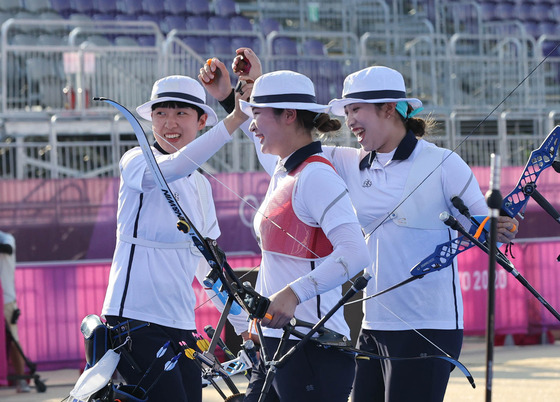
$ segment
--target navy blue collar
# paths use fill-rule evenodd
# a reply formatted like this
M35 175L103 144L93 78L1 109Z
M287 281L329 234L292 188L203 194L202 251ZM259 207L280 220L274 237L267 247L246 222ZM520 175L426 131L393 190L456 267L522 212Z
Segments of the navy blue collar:
M297 150L290 156L288 158L284 164L285 169L289 173L300 165L305 160L312 155L322 152L321 141L315 141Z
M392 160L405 160L409 158L416 146L418 140L412 131L409 130L396 149L394 154ZM359 169L363 170L370 167L374 160L376 155L376 151L372 151L365 156L359 163Z
M161 153L165 155L169 155L169 153L162 148L160 144L156 141L155 140L153 146ZM190 177L190 173L189 175L186 177Z
M160 144L156 141L155 141L153 145L159 152L163 154L168 155L169 153L162 148Z

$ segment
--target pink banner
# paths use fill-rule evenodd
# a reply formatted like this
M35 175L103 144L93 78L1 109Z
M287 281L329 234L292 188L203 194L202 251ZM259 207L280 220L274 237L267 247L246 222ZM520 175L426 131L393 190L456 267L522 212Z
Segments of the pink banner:
M0 228L13 234L16 238L18 262L69 261L99 259L111 259L115 244L117 197L119 178L91 178L87 179L29 180L0 180ZM262 172L245 173L222 173L209 178L212 188L222 234L218 240L220 247L229 254L256 254L260 252L251 225L256 208L262 200L267 189L269 176ZM560 235L559 226L532 200L528 201L525 217L520 226L518 238L532 238L555 237ZM552 169L547 169L539 176L538 189L552 204L556 209L560 209L560 176ZM522 167L507 167L502 169L501 187L503 196L507 195L516 185L522 171ZM476 166L473 170L484 193L488 187L489 168Z
M107 286L110 262L99 263L51 264L17 266L16 272L16 291L18 295L18 302L22 312L19 322L20 342L26 355L38 365L39 369L44 370L68 367L83 368L85 364L84 343L80 328L81 321L88 314L100 314ZM198 282L194 280L193 287L197 296L196 323L198 332L204 335L204 327L209 324L216 328L220 313L208 299L207 295ZM259 265L261 256L228 257L229 264L235 269L251 269Z
M117 178L99 178L95 179L27 180L0 180L0 229L13 233L16 238L18 267L16 274L18 299L23 312L20 322L20 336L26 355L43 369L61 367L83 367L83 340L79 330L80 322L86 314L99 313L105 292L109 263L90 263L91 259L109 261L115 245ZM218 174L219 182L211 178L222 235L218 240L232 266L253 268L259 264L259 252L251 224L256 207L262 201L268 184L268 176L263 172ZM517 238L536 240L514 246L512 262L523 276L555 309L560 309L560 281L557 257L560 252L559 225L530 199ZM553 328L560 328L558 320L514 277L498 265L496 287L496 330L497 334L538 332ZM467 334L483 334L485 330L488 257L477 249L472 249L460 255L460 277L465 303L465 330ZM560 210L560 175L549 169L539 176L539 190L556 208ZM517 183L522 167L502 168L502 195L506 196ZM216 325L218 314L210 304L202 305L197 312L197 325L200 330L207 324ZM483 191L488 187L489 168L473 168ZM205 293L195 284L200 305L205 301ZM2 378L2 365L0 361L0 382Z
M0 386L7 385L7 376L8 372L7 359L6 346L5 348L6 342L4 310L3 307L0 311ZM2 306L4 305L3 298L3 294L2 287L0 281L0 301Z
M83 338L79 330L81 321L87 314L99 314L105 293L110 263L53 264L33 266L18 266L16 273L17 292L23 313L19 323L21 343L27 356L38 364L41 370L67 367L82 368L84 364ZM560 327L558 320L511 274L497 265L495 329L497 334L523 334L539 332ZM515 246L513 263L519 267L520 274L555 308L560 308L560 272L557 266L556 256L560 247L560 242L532 243ZM465 307L464 315L466 335L483 335L486 329L486 304L488 284L488 256L478 249L474 248L460 255L460 278ZM197 294L197 329L202 335L204 326L209 324L215 327L219 318L219 313L207 299L206 294L196 281L193 285ZM229 264L236 269L252 269L260 264L260 255L228 257Z
M461 287L464 303L464 317L465 335L481 335L485 333L486 329L487 306L488 274L489 257L483 251L473 247L459 256L459 266ZM497 267L495 287L496 291L495 326L497 334L526 333L528 325L528 299L524 291L511 274L501 267Z

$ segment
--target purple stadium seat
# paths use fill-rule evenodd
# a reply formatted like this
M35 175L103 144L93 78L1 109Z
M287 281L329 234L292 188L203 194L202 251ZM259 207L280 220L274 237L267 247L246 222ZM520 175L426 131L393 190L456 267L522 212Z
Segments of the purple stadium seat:
M252 37L233 37L231 40L232 51L235 52L236 49L246 47L250 48L258 54L260 54L262 49L261 48L260 41Z
M164 17L160 24L160 27L164 33L167 33L174 29L183 30L187 29L186 21L184 17L176 15L169 15Z
M208 21L207 17L203 16L190 16L186 18L186 25L188 29L199 30L208 30Z
M165 0L164 6L168 14L175 15L187 16L190 13L187 7L187 1L185 0Z
M92 15L92 19L96 21L111 21L115 19L115 16L116 15L95 13L95 14Z
M538 3L531 6L530 13L530 18L534 21L541 22L552 21L551 7L547 4L542 3Z
M230 37L218 36L216 37L211 37L208 42L210 53L211 51L212 55L218 56L222 55L229 56L231 55L233 59L233 55Z
M335 85L329 81L326 77L314 77L313 81L315 88L316 96L318 104L328 104L329 101L339 95L332 92L331 88Z
M515 4L511 2L500 2L502 3L497 3L495 8L494 11L494 16L496 20L509 20L515 18Z
M495 14L496 4L491 2L487 2L483 3L480 3L481 13L481 17L483 21L491 21L496 19Z
M230 18L230 28L232 32L241 31L253 31L253 26L248 18L244 16L235 16Z
M94 14L96 10L96 7L93 0L82 0L80 1L74 2L73 5L74 10L78 13L90 15L90 16Z
M540 35L539 26L540 25L536 22L532 21L526 21L522 23L528 35L533 37L536 38Z
M164 3L160 1L148 1L144 3L144 5L143 9L145 13L156 16L159 18L161 18L165 15L166 11L164 5Z
M538 29L539 35L557 35L559 29L559 25L555 22L549 21L538 22Z
M296 41L286 37L278 37L273 41L272 46L272 54L276 56L287 56L274 61L272 68L274 70L291 70L298 71L298 63L297 58L298 54L298 50Z
M115 20L120 21L133 21L142 20L144 16L144 15L124 14L118 14L115 16Z
M279 22L275 19L265 18L260 21L259 26L262 33L266 36L272 32L275 31L279 31L281 30L281 26Z
M139 36L137 39L138 44L141 46L146 46L151 47L155 46L156 42L155 36L151 35L142 35L144 36Z
M227 17L233 16L238 14L235 1L233 0L214 0L214 11L215 15Z
M73 8L70 0L50 0L51 2L51 8L57 12L62 16L66 18L68 18L70 14L74 13L75 12L74 8Z
M272 48L272 53L275 55L287 55L289 56L294 55L298 55L297 47L297 43L293 40L289 38L285 37L278 37L273 41Z
M557 47L558 43L555 41L544 41L542 45L542 57L548 56L549 57L553 57L557 58L560 57L560 47Z
M210 31L223 30L230 30L230 18L226 17L214 16L212 16L208 18L208 28Z
M39 14L39 13L47 11L52 10L49 0L26 0L25 3L25 10L34 14Z
M207 0L186 0L187 4L187 10L189 11L191 15L203 15L207 16L211 14L210 12L209 3Z
M206 45L206 40L202 39L204 38L191 36L190 37L186 37L182 38L182 41L194 51L199 54L203 55L207 55L208 53Z
M560 21L560 4L556 4L551 7L551 16L554 20L559 21Z
M517 19L521 21L526 21L531 19L532 18L531 14L532 4L524 2L519 2L513 7L515 8L514 13Z
M137 0L121 0L122 13L124 14L133 15L140 15L144 13L142 2Z
M314 39L308 39L302 43L303 53L304 55L317 56L323 56L327 55L327 52L325 46L321 41Z
M95 8L95 12L98 14L112 15L116 15L119 12L118 7L117 0L95 0L94 2Z
M131 17L126 19L132 21L136 20L141 21L149 21L153 22L157 25L159 26L160 22L161 22L159 17L154 15L148 14L141 14L137 16L129 15L126 17ZM117 18L119 17L118 15Z

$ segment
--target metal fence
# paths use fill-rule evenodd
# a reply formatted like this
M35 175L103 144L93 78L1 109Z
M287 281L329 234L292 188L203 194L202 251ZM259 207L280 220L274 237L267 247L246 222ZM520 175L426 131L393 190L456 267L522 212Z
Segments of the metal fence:
M249 44L258 50L265 70L292 69L308 75L315 83L319 101L326 103L340 94L344 77L349 73L371 65L386 65L402 72L410 95L422 99L428 111L440 124L432 140L453 149L467 136L469 141L456 150L472 165L488 165L490 152L501 152L503 165L522 163L524 153L538 145L556 123L560 104L560 53L556 48L560 36L543 35L536 41L518 24L479 21L480 8L469 3L462 6L468 13L457 13L460 2L450 4L434 15L436 23L429 21L430 9L422 2L411 2L407 9L416 13L406 15L402 1L355 0L342 7L342 3L321 2L317 11L313 2L294 0L283 15L276 15L259 1L258 17L253 18L253 31L170 30L165 36L155 22L9 19L2 26L0 44L1 101L0 106L0 178L49 177L87 177L116 175L119 156L136 143L130 128L107 104L90 100L95 96L107 96L132 109L145 101L155 80L167 74L185 74L195 77L207 57L218 56L225 61L234 54L234 44ZM252 145L240 131L207 165L210 171L250 171L259 169ZM271 17L296 20L265 36L257 25L259 20ZM356 145L348 131L344 129L333 142L344 145ZM471 33L457 21L472 24L472 18L484 26ZM446 34L437 19L446 17L446 29L452 25L457 32L452 35ZM221 119L226 114L215 100L208 99ZM140 45L140 37L147 38L149 44Z
M129 124L120 114L106 114L84 120L81 116L69 115L54 115L50 120L33 122L12 121L4 123L5 134L0 145L0 178L5 179L84 177L109 177L118 175L118 164L121 154L138 143ZM455 111L448 113L427 109L429 116L436 121L436 128L427 139L441 146L453 149L471 166L489 166L491 153L501 154L503 166L521 166L525 164L531 151L539 146L548 133L560 122L560 116L555 112L536 114L532 112L504 112L489 116L485 113L470 113ZM236 132L233 140L225 146L202 167L209 172L240 172L261 170L252 144L242 132ZM322 139L324 143L345 146L358 146L348 129L342 129L335 137ZM145 127L147 133L151 132Z

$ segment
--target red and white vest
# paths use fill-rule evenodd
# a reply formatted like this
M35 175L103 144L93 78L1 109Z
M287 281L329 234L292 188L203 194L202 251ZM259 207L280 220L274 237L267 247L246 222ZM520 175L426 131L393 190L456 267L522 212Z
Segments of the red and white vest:
M264 210L264 217L259 226L261 246L264 251L290 256L303 259L314 260L325 257L332 253L333 249L332 245L319 225L311 226L301 221L296 214L293 208L293 195L296 182L300 173L309 163L318 162L327 164L334 169L333 165L323 157L315 155L309 157L287 175L270 195L270 200Z

